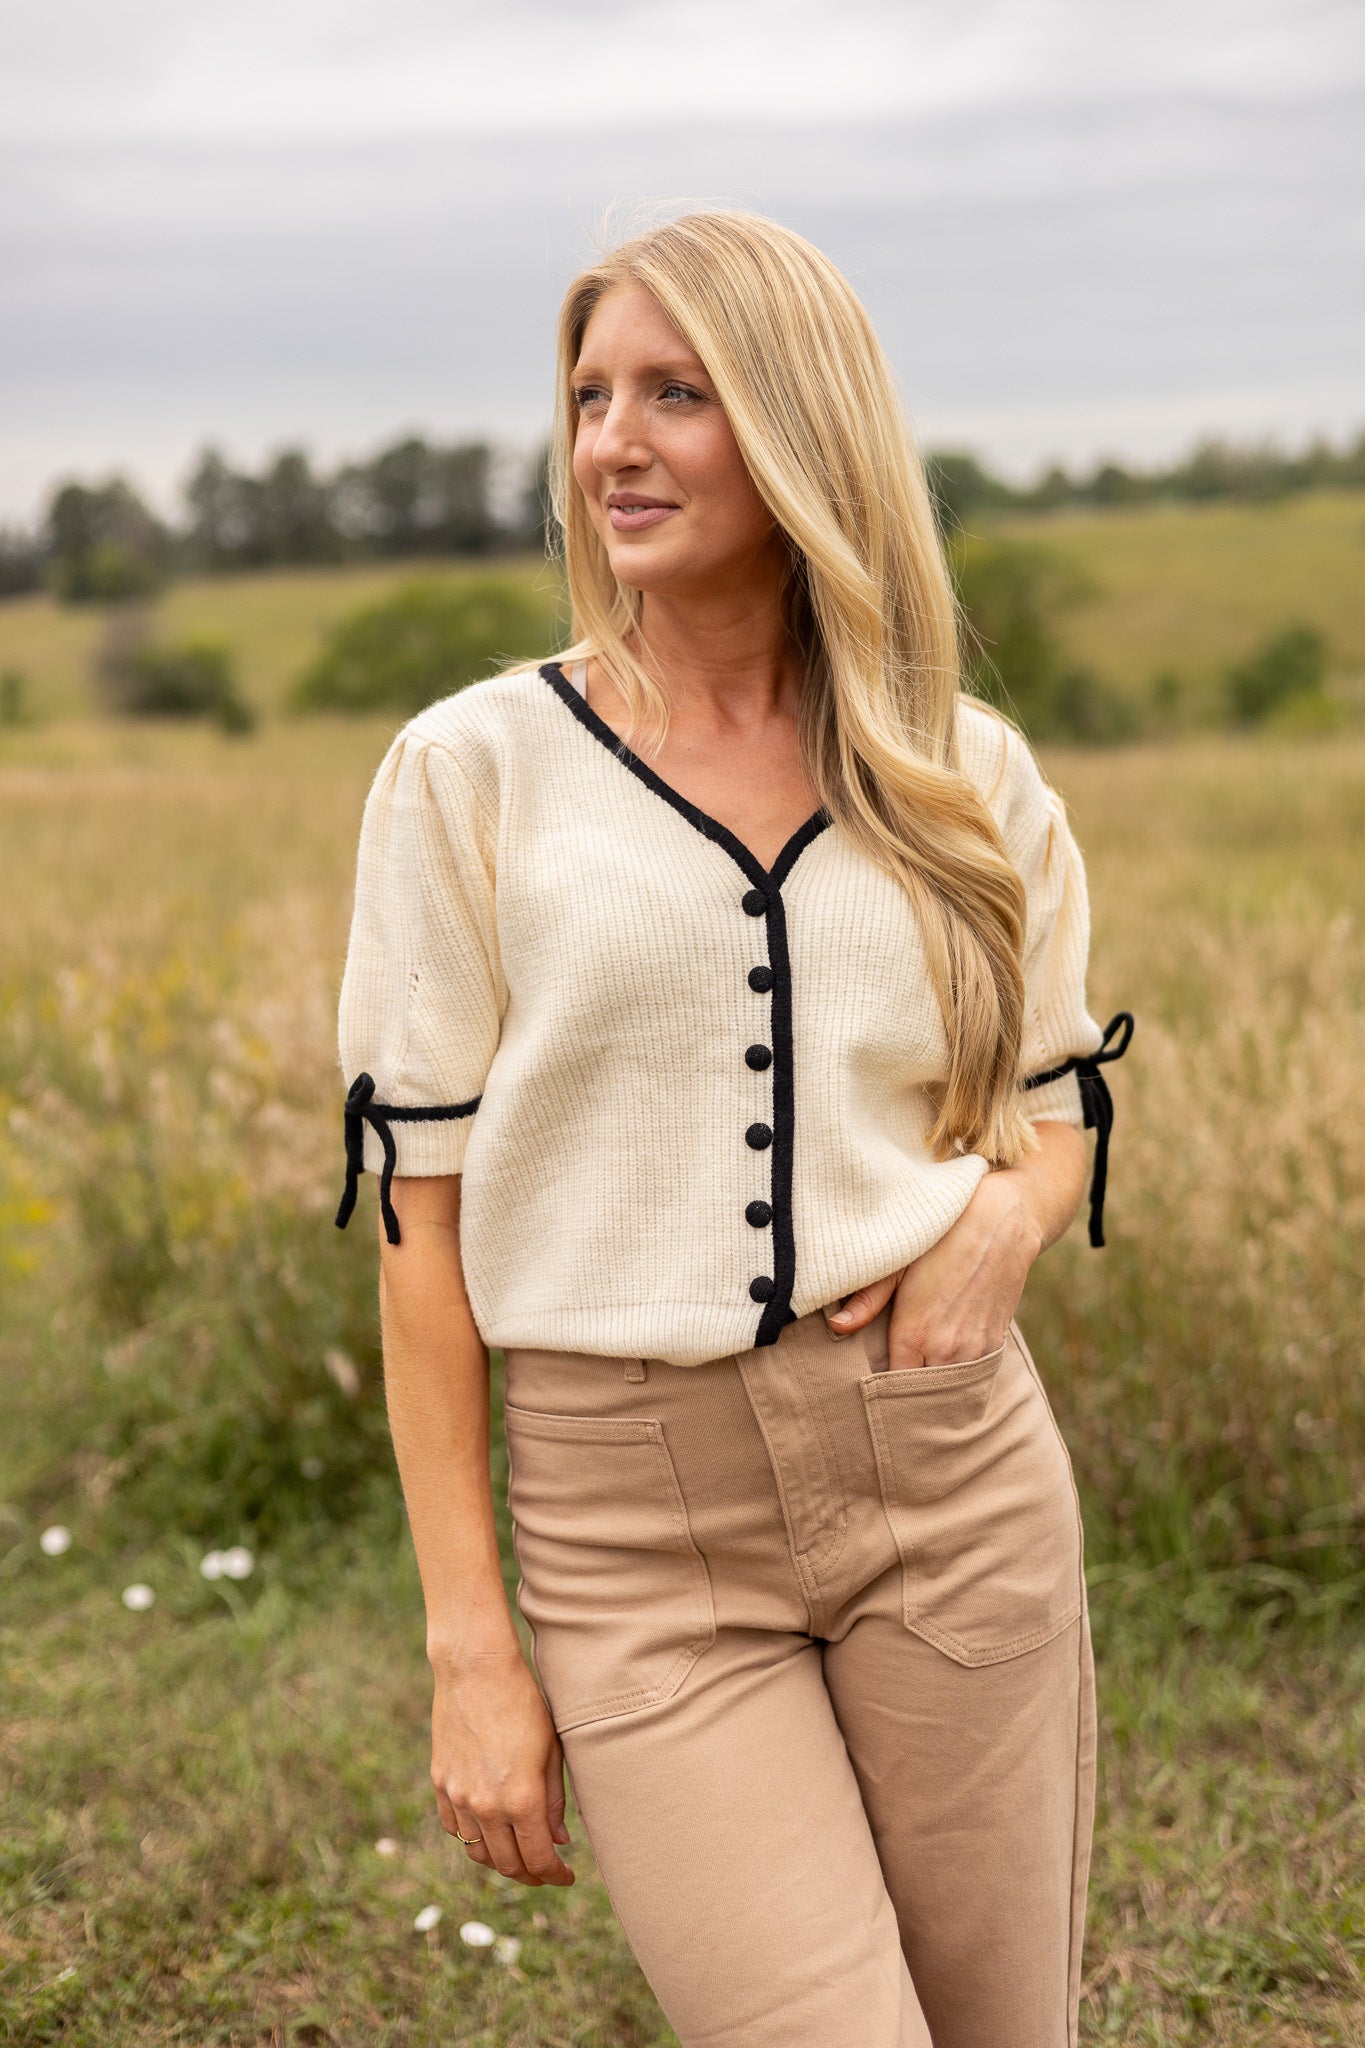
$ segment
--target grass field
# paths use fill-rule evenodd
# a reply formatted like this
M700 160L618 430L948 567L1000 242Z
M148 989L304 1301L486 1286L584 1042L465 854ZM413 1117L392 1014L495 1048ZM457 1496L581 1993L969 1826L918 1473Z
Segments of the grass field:
M1178 675L1195 703L1206 701L1225 667L1290 621L1303 621L1325 634L1334 668L1341 677L1365 678L1365 497L1321 492L1269 504L1158 505L1099 514L1070 512L1004 522L1001 530L1049 543L1076 563L1093 584L1094 595L1059 623L1072 655L1130 692L1142 692L1163 669Z
M1335 677L1365 689L1365 497L1322 492L1269 505L1173 505L1008 520L999 529L1053 546L1081 569L1093 594L1057 622L1070 654L1140 699L1163 670L1178 675L1192 707L1210 703L1224 668L1288 622L1303 620L1325 633ZM443 563L264 572L184 581L171 586L151 609L155 633L173 641L204 635L226 641L233 653L247 699L267 714L280 706L288 686L338 619L417 573L453 580L486 573L486 566ZM44 717L71 717L91 710L90 666L106 622L98 609L60 608L44 596L0 605L0 670L16 669L26 677L31 706ZM529 561L493 565L532 578L550 599L559 590L555 573Z
M369 1229L331 1230L341 1148L332 1028L359 803L387 736L380 724L275 722L253 738L57 720L0 737L0 860L9 883L0 995L0 1343L8 1416L0 1453L4 1786L0 1793L0 2044L331 2044L346 2048L645 2048L671 2039L623 1948L580 1836L571 1894L521 1893L463 1868L428 1811L420 1608L382 1421ZM1096 915L1092 1007L1135 1009L1140 1035L1113 1081L1118 1110L1104 1255L1075 1231L1038 1266L1021 1314L1069 1438L1084 1499L1102 1677L1104 1767L1082 2039L1129 2048L1365 2044L1365 1726L1365 1396L1359 1371L1365 1258L1365 738L1325 741L1198 741L1048 757L1087 854ZM459 1942L468 1915L524 1940L514 1972ZM246 1582L203 1581L202 1552L240 1541L257 1557ZM52 1522L73 1531L65 1556L44 1556L36 1538ZM156 1589L150 1613L126 1612L118 1593L135 1581ZM411 1925L428 1902L445 1913L430 1937Z

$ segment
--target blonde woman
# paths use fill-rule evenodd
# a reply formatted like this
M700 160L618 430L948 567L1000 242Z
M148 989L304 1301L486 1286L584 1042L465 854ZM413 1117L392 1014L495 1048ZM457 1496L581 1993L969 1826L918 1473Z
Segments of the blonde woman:
M684 2048L1058 2048L1074 2040L1095 1744L1079 1521L1067 1457L1013 1313L1032 1262L1072 1220L1086 1176L1082 1122L1109 1125L1100 1061L1118 1053L1085 1009L1086 887L1064 812L1014 729L959 693L955 614L921 472L869 319L839 271L798 236L743 213L706 212L656 228L615 251L573 283L561 312L558 487L576 642L560 660L478 684L415 718L390 749L367 804L340 1033L349 1093L347 1220L362 1164L380 1172L385 1369L392 1431L426 1598L434 1689L432 1774L442 1821L474 1861L529 1884L569 1884L563 1767L626 1934ZM488 1467L489 1347L503 1348L511 1510L539 1687L524 1664L500 1576Z

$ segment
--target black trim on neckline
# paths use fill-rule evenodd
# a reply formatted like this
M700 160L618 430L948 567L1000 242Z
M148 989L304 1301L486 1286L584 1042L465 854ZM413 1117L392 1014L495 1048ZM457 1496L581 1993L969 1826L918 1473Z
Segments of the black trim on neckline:
M773 1057L770 1070L773 1095L771 1162L771 1193L774 1296L763 1306L754 1341L754 1349L774 1344L793 1315L790 1306L797 1273L793 1212L795 1120L791 966L785 908L780 890L803 852L832 821L821 807L792 834L768 871L732 831L683 797L629 748L568 681L559 662L549 662L538 672L581 725L634 775L700 833L722 849L763 896L772 982L769 1039Z
M752 882L765 889L780 888L804 849L832 822L822 807L808 818L781 848L770 871L765 869L754 854L730 829L684 797L632 751L568 681L559 662L545 663L538 672L582 725L643 782L704 836L724 849Z

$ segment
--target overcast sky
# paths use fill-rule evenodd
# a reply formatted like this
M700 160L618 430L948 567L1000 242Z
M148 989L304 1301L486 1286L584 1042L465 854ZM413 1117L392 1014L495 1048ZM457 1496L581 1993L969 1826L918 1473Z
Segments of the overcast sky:
M1365 426L1365 0L619 0L237 0L232 9L167 0L0 0L0 516L29 514L54 474L125 468L162 498L208 437L245 462L289 438L330 459L414 425L441 434L483 431L530 446L546 422L554 309L609 203L725 201L757 207L816 239L845 267L871 306L924 437L967 444L1017 473L1051 457L1166 456L1205 430L1290 439Z

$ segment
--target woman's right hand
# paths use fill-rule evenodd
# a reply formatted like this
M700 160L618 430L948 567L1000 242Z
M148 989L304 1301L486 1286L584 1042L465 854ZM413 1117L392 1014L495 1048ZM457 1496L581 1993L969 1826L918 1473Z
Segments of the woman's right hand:
M526 1885L572 1885L575 1874L556 1851L571 1840L566 1824L562 1750L543 1697L518 1649L465 1659L455 1669L437 1666L432 1718L432 1778L442 1825L452 1835L480 1840L465 1849L470 1858Z

